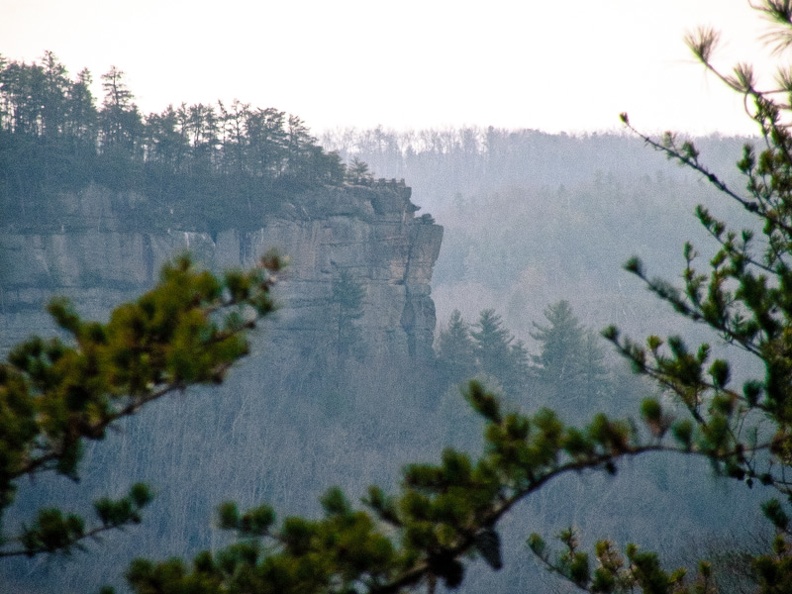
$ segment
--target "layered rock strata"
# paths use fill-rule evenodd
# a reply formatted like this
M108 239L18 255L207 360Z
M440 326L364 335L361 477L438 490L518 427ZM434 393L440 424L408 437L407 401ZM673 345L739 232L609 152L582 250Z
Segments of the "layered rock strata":
M0 343L4 349L32 332L40 332L48 326L43 309L51 295L64 295L73 299L81 313L88 317L102 317L114 305L152 286L164 261L188 249L198 260L213 269L252 266L267 250L276 249L290 261L276 292L281 308L269 330L275 339L293 344L314 344L325 329L334 278L345 270L364 287L363 316L358 322L372 357L421 358L430 355L435 323L434 305L430 295L431 271L440 249L442 230L429 216L415 217L417 207L410 202L410 189L401 182L384 182L318 191L281 205L277 212L256 214L246 230L229 229L201 232L179 229L178 221L168 221L169 229L149 232L136 228L113 211L119 198L96 186L63 198L63 223L42 220L41 229L5 229L0 236ZM140 198L132 194L120 198L130 203L140 202Z

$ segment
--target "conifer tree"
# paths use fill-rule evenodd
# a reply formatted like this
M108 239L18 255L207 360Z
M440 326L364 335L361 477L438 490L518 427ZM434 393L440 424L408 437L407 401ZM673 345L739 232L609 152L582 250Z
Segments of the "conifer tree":
M602 337L590 329L585 329L581 346L580 361L581 370L579 382L579 390L580 396L589 402L595 402L599 398L607 395L610 391L610 371L605 361L605 354L602 344Z
M491 309L481 311L478 323L471 328L464 320L457 309L452 312L447 327L440 332L437 350L438 364L441 378L445 385L456 384L475 376L483 377L503 388L506 393L515 396L525 391L531 372L529 364L530 357L523 341L515 339L505 326L500 315Z
M101 129L102 133L101 144L105 151L112 149L122 150L128 153L132 152L140 138L142 130L142 121L134 100L134 96L124 80L125 73L114 66L101 77L103 90L105 94L100 115Z
M95 151L95 143L98 114L94 98L90 90L92 83L92 75L87 69L83 69L77 74L77 79L70 84L66 99L66 132L74 144L84 152Z
M534 322L535 331L531 333L532 337L540 343L540 353L532 358L539 378L547 383L558 386L560 391L570 393L577 382L580 369L580 363L579 359L584 333L583 329L578 320L573 314L569 302L563 300L548 306L543 313L548 323L545 327Z
M368 164L355 157L353 157L347 169L346 175L348 182L355 184L364 184L370 182L373 177L369 169Z
M508 393L517 396L529 394L531 385L532 373L530 362L530 356L523 340L517 339L510 344L509 353L510 364L507 377L504 380L504 385Z
M446 328L441 330L439 334L437 356L442 379L445 384L456 384L475 375L476 369L474 346L468 325L464 320L459 310L454 309L450 317Z
M532 357L534 375L545 384L549 386L562 398L580 400L587 402L604 393L608 378L608 370L604 363L605 355L599 343L600 337L582 326L573 312L569 302L562 300L547 307L544 312L548 325L533 324L535 329L530 335L540 343L540 353Z
M479 370L483 373L497 378L509 376L511 364L511 347L514 337L504 325L501 316L497 314L494 309L486 309L480 312L479 319L471 333L474 343L474 349Z
M65 102L70 82L67 76L66 68L50 50L44 53L43 64L43 71L44 77L42 95L44 102L42 109L43 115L42 136L52 139L63 134L65 127Z

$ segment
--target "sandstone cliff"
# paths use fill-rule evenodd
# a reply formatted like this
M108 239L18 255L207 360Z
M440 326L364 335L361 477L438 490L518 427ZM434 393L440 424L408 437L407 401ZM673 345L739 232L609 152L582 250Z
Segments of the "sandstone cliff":
M77 194L63 195L58 217L42 220L39 228L19 230L5 228L0 235L0 344L4 348L47 326L43 307L52 295L59 294L72 298L83 315L101 317L115 304L151 287L163 262L186 249L212 269L251 266L271 247L288 257L290 264L277 291L281 309L267 333L282 343L316 345L324 331L333 280L344 269L364 286L363 318L359 321L371 357L420 358L430 355L436 316L430 293L431 270L438 255L443 231L429 216L415 217L416 206L410 202L410 189L401 182L383 180L366 185L315 191L280 205L275 212L251 213L248 230L224 229L210 232L185 229L178 220L158 220L155 230L139 228L128 219L144 200L134 193L116 194L92 186Z

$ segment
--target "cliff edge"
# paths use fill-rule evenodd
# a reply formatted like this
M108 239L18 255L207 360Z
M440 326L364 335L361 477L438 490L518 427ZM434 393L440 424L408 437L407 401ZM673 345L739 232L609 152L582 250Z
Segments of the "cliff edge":
M49 327L43 308L52 295L65 295L73 300L84 317L103 317L112 306L151 287L164 261L183 251L190 251L198 261L211 268L250 267L270 248L288 257L289 265L276 289L280 310L266 330L283 347L291 345L318 345L327 343L333 283L343 271L363 288L362 317L356 322L365 338L368 356L378 358L415 359L430 355L435 324L435 312L430 289L432 270L440 249L443 231L428 215L414 216L419 208L410 201L411 190L400 180L377 180L363 184L314 190L282 204L272 212L252 212L247 231L231 228L214 231L196 231L179 224L179 220L160 220L153 231L135 227L130 218L145 200L133 192L117 193L92 185L77 193L61 194L57 220L43 219L39 227L21 230L7 226L0 234L0 324L3 348Z

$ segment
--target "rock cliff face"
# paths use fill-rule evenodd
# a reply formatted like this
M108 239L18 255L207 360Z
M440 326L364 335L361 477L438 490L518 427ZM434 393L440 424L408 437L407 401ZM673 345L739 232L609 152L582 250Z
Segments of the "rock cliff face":
M359 321L371 357L421 358L430 354L435 323L434 305L430 296L430 279L442 238L442 229L427 216L415 217L416 206L410 202L410 189L401 182L383 180L364 186L330 189L302 196L300 200L282 205L277 213L260 214L247 231L227 229L211 233L179 229L178 221L161 222L168 230L151 232L134 228L112 206L120 200L130 204L140 203L139 195L115 195L93 186L78 194L63 196L63 223L42 220L41 229L18 231L6 228L0 235L0 344L4 348L47 326L43 307L52 295L66 295L74 300L83 316L102 317L112 306L152 286L163 262L186 249L211 269L252 266L269 248L287 256L290 263L276 292L282 308L268 331L282 345L317 344L326 332L333 280L344 270L364 287L363 316Z

